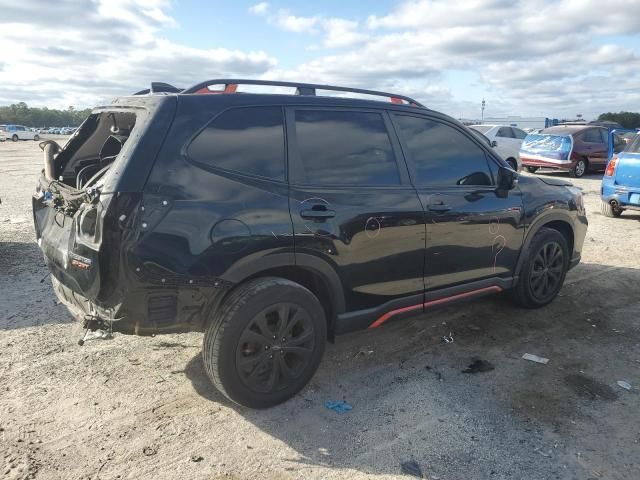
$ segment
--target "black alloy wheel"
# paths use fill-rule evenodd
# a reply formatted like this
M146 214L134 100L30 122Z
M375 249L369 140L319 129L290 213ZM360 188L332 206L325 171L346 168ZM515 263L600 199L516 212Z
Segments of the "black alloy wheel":
M563 250L557 241L551 241L544 244L539 250L534 258L532 267L530 271L529 279L533 295L541 301L545 301L550 295L555 295L563 279L565 264Z
M236 367L238 375L247 388L255 392L264 393L272 393L289 388L308 367L313 357L315 337L314 326L310 316L304 309L294 303L279 303L263 309L249 323L241 335L236 351Z

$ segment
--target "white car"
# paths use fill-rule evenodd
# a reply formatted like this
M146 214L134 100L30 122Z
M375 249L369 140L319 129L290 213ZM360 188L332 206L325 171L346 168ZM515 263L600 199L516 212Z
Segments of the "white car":
M15 141L22 140L33 140L37 141L40 139L39 134L35 132L24 126L18 125L10 125L2 125L0 128L0 140L11 140Z
M488 138L493 148L515 171L519 171L522 166L519 156L519 151L522 143L527 134L526 132L518 128L506 125L489 125L483 124L481 125L472 125L471 128L481 133Z

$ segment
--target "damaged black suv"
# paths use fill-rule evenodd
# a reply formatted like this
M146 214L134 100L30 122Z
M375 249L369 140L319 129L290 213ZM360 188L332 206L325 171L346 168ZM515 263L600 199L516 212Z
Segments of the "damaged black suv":
M212 383L231 400L254 408L269 407L290 398L308 382L319 365L326 341L341 333L379 326L387 321L459 301L508 290L522 307L546 306L559 292L568 269L578 264L588 222L580 191L562 180L521 176L457 121L402 95L322 85L226 79L209 81L181 91L163 83L95 109L64 147L43 141L45 167L32 200L36 234L52 277L55 294L87 328L142 335L189 331L204 331L203 361Z

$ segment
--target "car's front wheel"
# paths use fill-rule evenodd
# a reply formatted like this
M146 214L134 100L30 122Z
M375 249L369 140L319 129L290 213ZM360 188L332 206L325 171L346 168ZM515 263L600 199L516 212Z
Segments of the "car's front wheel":
M39 141L40 139L39 135L36 134L33 139L35 141Z
M17 142L19 139L18 135L16 134L15 133L12 137L12 141Z
M513 296L517 303L526 308L538 308L546 305L554 299L562 287L568 269L570 252L565 238L558 230L543 227L536 233L527 250L525 259L520 272L518 282L513 291Z
M317 369L323 355L326 338L326 321L324 311L316 296L303 286L282 278L266 277L252 280L232 291L214 315L205 333L203 348L203 358L205 369L214 386L229 399L241 405L253 408L267 408L285 401L293 396L307 384Z

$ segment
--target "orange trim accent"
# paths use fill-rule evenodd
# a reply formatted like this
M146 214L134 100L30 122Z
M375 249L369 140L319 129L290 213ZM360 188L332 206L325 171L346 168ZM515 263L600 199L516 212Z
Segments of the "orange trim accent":
M398 104L403 104L403 103L402 99L395 97L390 97L391 103Z
M224 93L235 93L237 89L238 85L236 84L228 84L225 86Z
M418 309L423 307L423 304L418 304L412 306L400 308L400 309L393 310L384 314L375 321L368 327L369 329L378 327L390 318L395 315L406 312Z
M425 308L436 305L442 304L457 299L465 298L471 296L473 296L479 293L490 292L494 292L498 293L502 291L502 288L497 286L490 286L479 289L433 300L419 304L390 311L384 314L371 324L368 329L375 328L381 325L393 316L410 311L416 310L423 307Z

